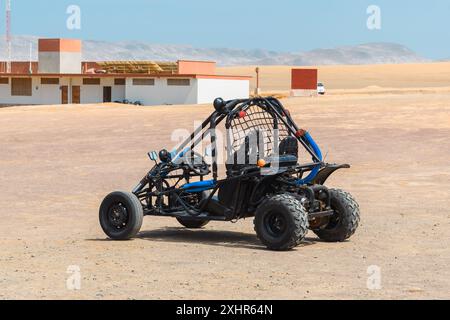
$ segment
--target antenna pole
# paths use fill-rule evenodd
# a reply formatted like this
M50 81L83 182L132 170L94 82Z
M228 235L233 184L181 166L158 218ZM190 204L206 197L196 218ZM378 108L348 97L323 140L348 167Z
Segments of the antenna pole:
M32 65L32 61L33 45L31 41L30 42L30 49L29 64L29 73L32 74L33 72Z
M6 69L7 73L11 73L12 49L12 45L11 44L12 40L11 35L11 2L10 0L6 0L6 40L7 60L7 67Z

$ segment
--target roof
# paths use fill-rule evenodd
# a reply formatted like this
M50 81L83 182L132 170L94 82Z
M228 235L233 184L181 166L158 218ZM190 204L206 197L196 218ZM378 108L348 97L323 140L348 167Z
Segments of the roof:
M250 80L253 76L241 76L219 75L186 74L148 74L126 73L110 73L88 74L68 74L46 73L35 73L31 74L15 73L0 73L0 78L11 77L31 78L32 77L44 77L61 78L65 77L72 78L182 78L205 79L212 79L235 80Z
M180 78L219 79L248 80L253 76L242 76L216 75L216 63L211 61L202 61L180 60L176 62L138 61L124 61L82 62L80 68L80 73L72 74L48 73L38 73L38 62L32 61L32 72L30 75L29 62L12 62L12 73L6 74L6 62L0 62L0 77L43 77L104 78Z
M119 73L123 74L130 73L143 73L147 74L162 73L178 73L178 64L171 62L142 61L107 61L103 62L97 62L97 66L108 73Z

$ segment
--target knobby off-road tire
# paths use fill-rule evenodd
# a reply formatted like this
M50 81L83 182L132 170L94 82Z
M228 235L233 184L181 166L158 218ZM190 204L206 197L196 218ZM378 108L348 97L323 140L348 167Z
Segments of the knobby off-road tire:
M259 207L256 212L254 223L256 232L259 239L268 249L278 251L286 251L292 249L297 246L303 241L307 234L309 225L308 220L308 214L300 202L292 196L287 194L281 194L272 196L263 202Z
M139 200L134 194L126 192L113 192L105 198L101 205L99 213L99 218L102 229L108 237L114 240L127 240L135 237L140 230L143 222L143 210L142 205Z
M177 218L177 220L180 224L189 229L199 229L205 226L210 222L208 221L199 220L185 219L181 218Z
M360 222L360 209L358 204L351 194L342 190L336 189L330 189L331 201L331 208L336 211L335 215L331 217L329 222L325 227L312 231L321 239L328 242L342 242L350 238L356 231Z

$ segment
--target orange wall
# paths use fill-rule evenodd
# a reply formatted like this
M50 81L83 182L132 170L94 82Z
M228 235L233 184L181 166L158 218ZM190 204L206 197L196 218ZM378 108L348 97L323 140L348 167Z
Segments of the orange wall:
M292 74L291 89L296 90L300 89L309 90L315 90L317 89L318 79L318 70L316 69L292 69Z
M81 41L79 40L67 39L39 39L39 52L81 52Z
M178 62L178 69L179 74L183 74L204 75L215 75L216 73L216 62L189 61L181 60L179 61Z

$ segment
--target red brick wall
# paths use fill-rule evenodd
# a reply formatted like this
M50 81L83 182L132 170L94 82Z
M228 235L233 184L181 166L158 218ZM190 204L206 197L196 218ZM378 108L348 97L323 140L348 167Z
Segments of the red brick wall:
M29 67L30 63L28 62L19 62L15 61L11 63L11 73L16 74L29 74ZM6 71L6 62L2 61L0 63L0 73L5 73ZM32 69L33 73L37 73L38 69L38 63L36 62L32 62Z

